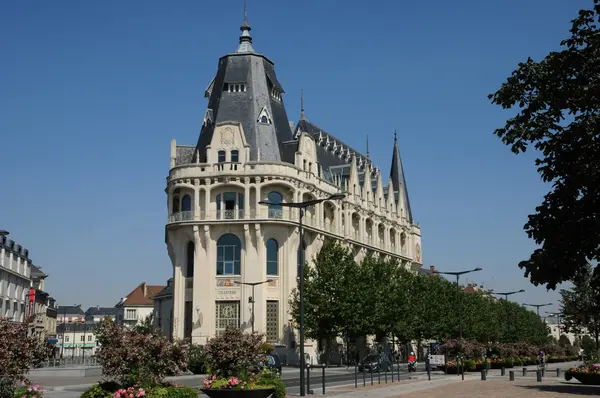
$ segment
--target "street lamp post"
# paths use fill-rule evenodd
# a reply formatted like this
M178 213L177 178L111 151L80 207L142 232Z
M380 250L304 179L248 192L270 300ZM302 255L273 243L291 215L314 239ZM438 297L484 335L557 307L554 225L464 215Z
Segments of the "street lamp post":
M479 271L483 269L477 266L477 268L470 270L454 272L443 272L435 270L433 272L436 274L451 275L456 277L457 291L457 308L459 324L459 340L462 340L462 327L461 310L460 289L459 280L460 276L466 274Z
M510 330L510 312L508 306L508 296L516 294L525 292L525 289L520 289L522 290L506 292L498 293L493 293L500 296L504 296L507 314L506 327L507 339L509 338Z
M9 232L5 230L0 230L0 236L4 236L9 235Z
M271 279L266 279L268 280L257 282L244 282L236 281L234 282L235 284L251 286L252 290L252 295L250 298L250 303L252 306L252 320L251 322L252 332L253 334L255 330L254 328L255 314L254 310L255 310L254 304L255 306L255 287L262 284L271 282L273 280Z
M543 307L553 305L553 303L539 304L533 304L523 303L523 306L526 306L535 307L537 311L537 316L540 317L540 308Z
M259 204L269 206L279 206L299 209L299 221L298 225L299 231L299 267L298 271L299 281L299 307L300 317L299 328L300 350L300 396L306 396L305 385L305 366L306 368L304 353L304 266L303 227L302 221L305 211L307 208L328 200L343 200L347 195L343 193L337 193L325 198L312 200L301 202L280 202L260 201Z

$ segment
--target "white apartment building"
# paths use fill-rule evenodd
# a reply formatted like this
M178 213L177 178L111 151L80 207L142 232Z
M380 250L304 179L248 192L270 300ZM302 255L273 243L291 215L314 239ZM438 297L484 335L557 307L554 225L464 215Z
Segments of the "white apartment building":
M0 236L0 317L5 317L17 322L23 322L28 316L29 289L31 285L31 270L32 262L29 258L29 251L6 236Z
M304 257L309 263L327 240L335 240L349 247L359 262L368 253L396 258L403 266L416 270L422 265L420 228L413 218L396 136L386 169L377 167L368 154L361 153L307 119L302 105L300 120L296 124L289 122L283 100L284 89L276 76L273 61L254 51L248 22L244 20L238 50L219 59L217 72L205 91L208 103L197 145L181 146L172 141L170 167L166 188L168 199L168 219L166 227L166 242L173 269L173 338L190 337L193 342L202 344L231 325L250 331L253 323L257 331L265 333L269 341L294 347L297 334L289 314L290 292L295 288L300 255L299 210L277 205L263 206L258 202L267 200L272 203L325 200L307 209L304 219ZM315 355L316 344L305 342L308 355ZM346 194L344 200L326 200L331 194ZM255 301L255 314L251 313L250 301ZM253 288L247 284L265 282Z

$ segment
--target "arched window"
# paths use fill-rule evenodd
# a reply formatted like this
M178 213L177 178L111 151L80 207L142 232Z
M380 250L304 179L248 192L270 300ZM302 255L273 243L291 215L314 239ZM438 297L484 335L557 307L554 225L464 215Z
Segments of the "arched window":
M226 152L224 151L218 151L218 163L224 163L226 160Z
M178 213L180 208L180 200L179 196L173 196L172 203L172 213Z
M269 239L266 246L267 252L267 262L266 267L267 275L272 276L278 276L278 242L274 239Z
M269 193L267 198L269 203L276 203L270 205L268 210L269 214L269 218L282 218L282 207L280 203L284 202L283 201L283 197L281 193L274 191Z
M231 153L231 162L235 163L239 162L239 151L237 150L232 150Z
M181 211L191 211L191 199L190 195L186 194L187 195L184 195L181 201Z
M194 242L190 241L189 241L187 245L187 249L186 253L187 255L186 270L186 278L192 278L194 275L194 264L195 246Z
M222 235L217 242L217 252L216 275L241 275L241 267L240 263L241 253L241 241L236 235L230 234Z

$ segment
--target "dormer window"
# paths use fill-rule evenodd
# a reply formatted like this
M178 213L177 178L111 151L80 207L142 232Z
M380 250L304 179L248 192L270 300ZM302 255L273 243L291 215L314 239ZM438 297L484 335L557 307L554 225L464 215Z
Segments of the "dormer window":
M231 162L235 163L239 162L239 151L237 150L232 150L231 153Z
M266 107L263 107L260 113L259 114L257 121L261 124L265 124L268 125L272 124L272 120Z
M224 151L218 151L218 163L224 163L226 160L226 152Z
M223 90L223 92L235 93L242 92L246 92L247 87L245 83L224 83Z
M282 97L281 98L281 93L277 88L273 87L271 90L271 96L275 99L279 101L281 101Z

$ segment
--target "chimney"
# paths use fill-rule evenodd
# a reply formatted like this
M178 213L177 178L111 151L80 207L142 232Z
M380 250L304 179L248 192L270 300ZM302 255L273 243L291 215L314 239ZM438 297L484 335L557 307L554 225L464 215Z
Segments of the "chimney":
M147 297L147 286L146 282L143 282L142 284L143 296L146 297Z
M430 265L430 274L433 275L435 274L436 269L435 265Z

